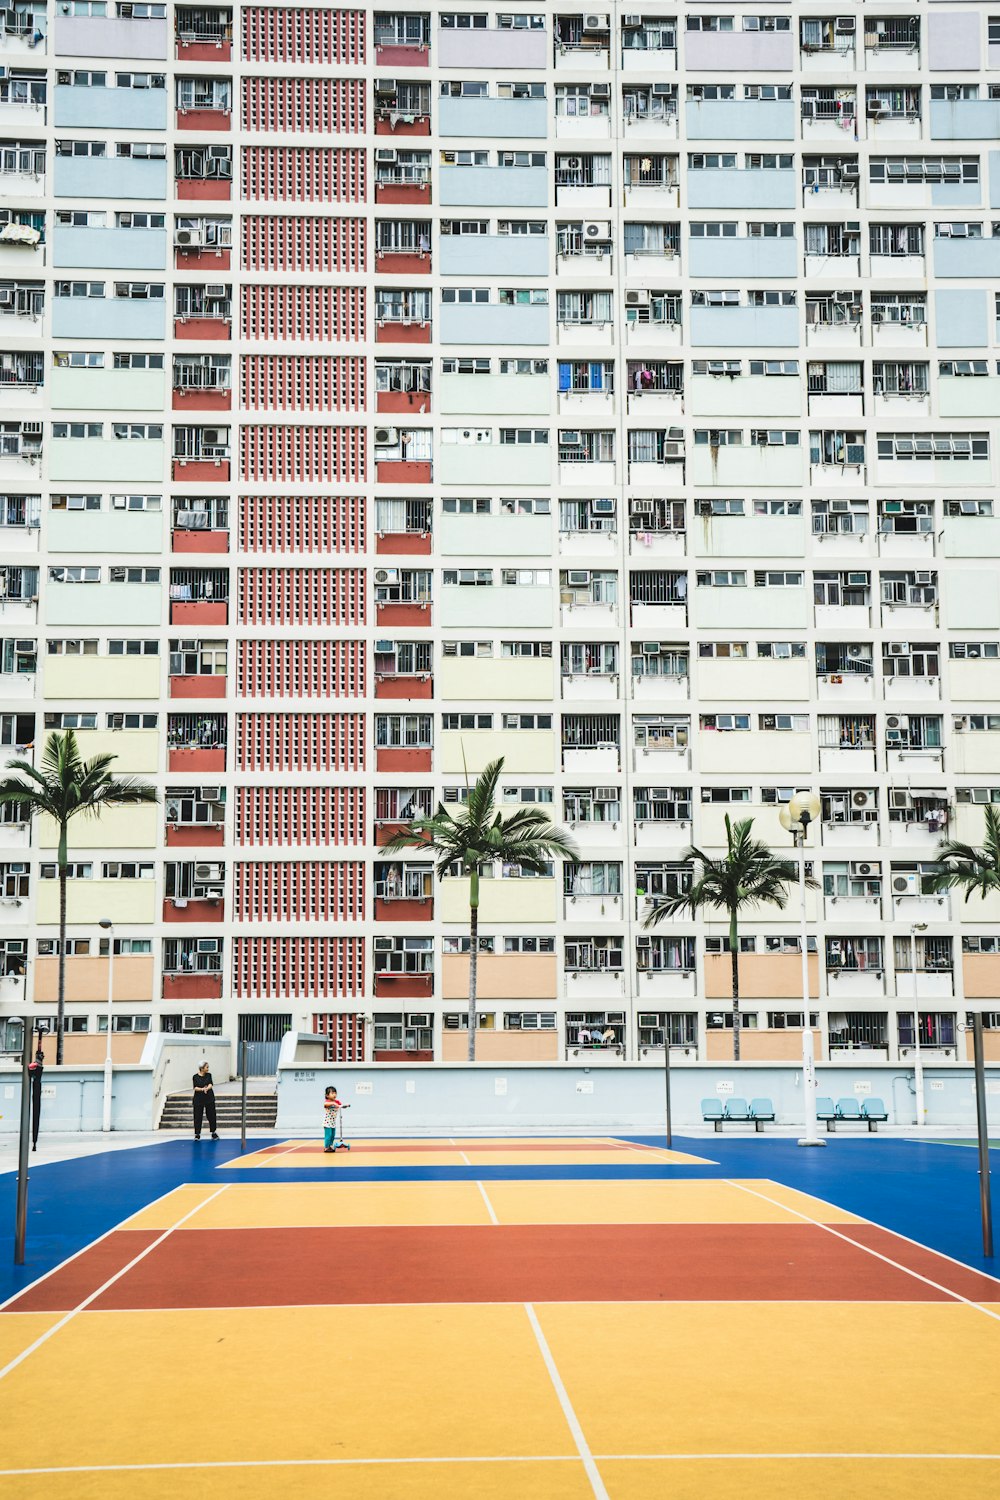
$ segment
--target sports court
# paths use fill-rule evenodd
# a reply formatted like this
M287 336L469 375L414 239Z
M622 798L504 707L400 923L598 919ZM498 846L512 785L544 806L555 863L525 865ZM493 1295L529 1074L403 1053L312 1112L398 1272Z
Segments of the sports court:
M336 1486L363 1497L608 1497L612 1500L730 1495L842 1500L844 1493L993 1499L1000 1490L1000 1281L850 1211L757 1172L766 1153L698 1139L681 1151L611 1138L370 1140L330 1157L312 1142L265 1143L245 1155L198 1156L197 1180L179 1182L10 1300L0 1313L0 1396L5 1414L0 1496L144 1497L236 1487L251 1500L284 1489L317 1498Z

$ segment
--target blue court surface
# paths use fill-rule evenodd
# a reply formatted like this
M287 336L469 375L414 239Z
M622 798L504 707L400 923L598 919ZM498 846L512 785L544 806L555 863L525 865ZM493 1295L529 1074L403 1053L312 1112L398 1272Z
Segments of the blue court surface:
M964 1145L869 1137L830 1139L825 1150L802 1150L788 1138L712 1137L674 1137L674 1149L701 1158L693 1164L634 1161L600 1165L362 1166L357 1156L352 1160L351 1182L560 1181L763 1178L797 1189L987 1273L1000 1275L1000 1259L987 1260L982 1254L977 1153ZM201 1142L181 1139L39 1166L31 1169L26 1264L18 1269L12 1264L16 1173L0 1175L0 1301L5 1300L155 1200L183 1184L218 1183L220 1168L231 1181L229 1164L240 1160L239 1141ZM316 1172L293 1165L294 1156L263 1171L250 1165L239 1170L240 1183L316 1182ZM616 1139L662 1148L663 1135L619 1135ZM247 1154L281 1145L275 1138L248 1141ZM994 1176L1000 1180L1000 1152L993 1150Z

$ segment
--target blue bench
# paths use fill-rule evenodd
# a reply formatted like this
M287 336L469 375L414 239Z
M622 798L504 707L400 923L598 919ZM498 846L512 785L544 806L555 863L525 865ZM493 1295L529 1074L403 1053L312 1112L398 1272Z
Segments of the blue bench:
M752 1100L749 1105L743 1097L733 1097L723 1106L719 1099L708 1098L701 1101L702 1118L705 1123L712 1123L716 1133L721 1133L724 1123L745 1124L753 1124L758 1134L762 1129L764 1123L775 1119L772 1101L762 1098Z
M849 1123L866 1124L870 1133L876 1133L878 1123L885 1123L889 1119L882 1098L874 1097L866 1099L860 1104L856 1098L844 1097L836 1101L835 1109L830 1099L817 1100L817 1118L825 1120L828 1133L834 1132L838 1123ZM820 1105L831 1107L832 1113L824 1108L824 1112L820 1113Z

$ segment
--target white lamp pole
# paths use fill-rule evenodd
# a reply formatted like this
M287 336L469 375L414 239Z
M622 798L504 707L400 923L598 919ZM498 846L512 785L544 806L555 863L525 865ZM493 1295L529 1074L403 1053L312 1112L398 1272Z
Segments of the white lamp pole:
M110 919L100 919L99 926L108 933L108 970L106 1050L104 1068L103 1118L102 1128L104 1132L110 1132L112 1127L113 1063L112 1047L113 1025L113 983L114 961L114 926Z
M794 795L786 808L779 813L779 821L792 835L799 854L799 880L803 1013L802 1046L802 1065L805 1132L797 1144L802 1147L825 1147L826 1143L818 1134L816 1111L816 1082L813 1032L811 1022L805 871L806 859L806 839L810 824L820 815L821 803L813 792L801 792Z
M925 932L927 928L927 923L911 923L910 930L912 987L913 992L914 1046L914 1073L916 1122L917 1127L923 1127L925 1123L925 1095L920 1033L917 969L917 951L916 946L917 934Z

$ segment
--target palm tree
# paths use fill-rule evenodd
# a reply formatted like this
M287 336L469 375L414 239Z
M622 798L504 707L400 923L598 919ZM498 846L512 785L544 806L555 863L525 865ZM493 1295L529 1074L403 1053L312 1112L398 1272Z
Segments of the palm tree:
M734 1061L740 1061L739 962L739 919L744 908L764 903L784 909L787 902L787 887L798 880L798 870L794 862L776 857L767 845L752 838L753 818L732 825L728 814L725 819L728 848L724 858L716 859L696 847L689 848L682 858L697 862L700 872L687 890L670 897L656 899L644 925L647 929L670 917L689 911L693 914L704 906L728 913L732 980ZM810 877L807 883L815 889L817 882ZM804 1005L808 1013L808 998L804 996Z
M549 859L553 855L578 863L576 848L568 834L550 822L538 807L522 807L507 817L495 805L497 784L505 762L502 758L488 764L468 791L467 801L454 816L442 803L432 817L415 819L382 847L389 851L415 847L433 850L437 855L436 872L440 880L457 865L470 880L470 943L468 1030L468 1061L475 1061L475 1045L478 953L478 928L481 868L498 860L517 865L536 874L547 874Z
M51 734L42 752L40 769L20 758L8 762L7 770L17 773L0 781L0 804L21 803L30 817L36 814L48 815L58 828L59 930L59 949L56 1063L62 1064L65 1015L68 823L78 814L96 818L107 807L154 803L158 800L156 789L133 778L115 779L109 771L114 755L99 755L87 762L82 759L74 731Z
M946 868L927 882L934 891L964 889L966 903L975 893L985 900L991 893L1000 891L1000 809L991 803L984 806L985 820L985 840L982 848L954 840L943 840L939 846L938 859Z

